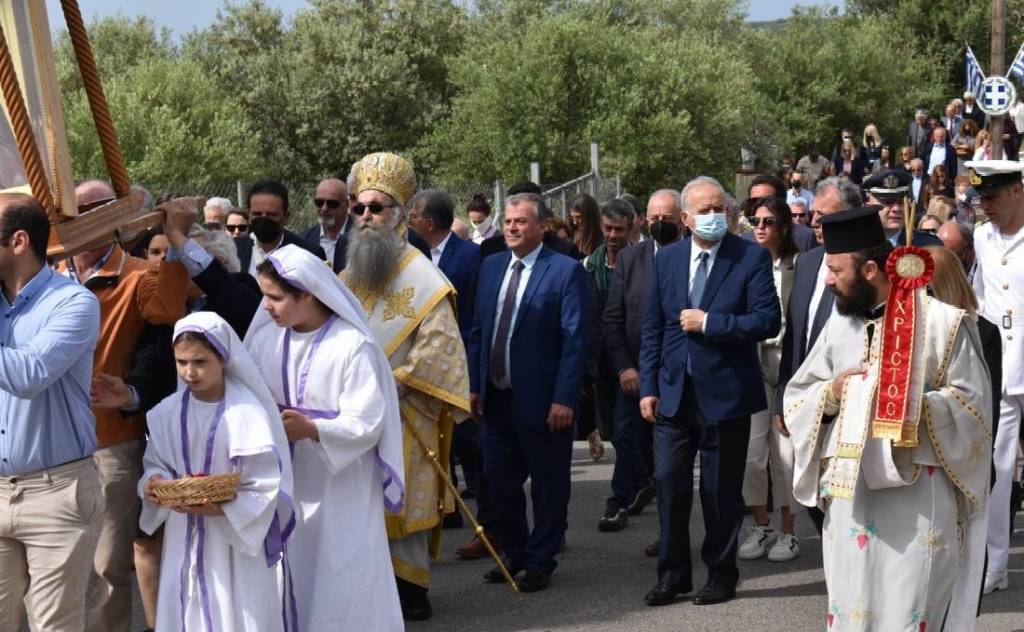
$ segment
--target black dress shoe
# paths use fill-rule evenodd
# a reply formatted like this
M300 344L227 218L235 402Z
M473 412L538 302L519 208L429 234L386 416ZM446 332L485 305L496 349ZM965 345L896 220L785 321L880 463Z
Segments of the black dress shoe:
M646 546L644 550L645 556L650 557L658 557L660 553L660 539L654 541Z
M727 602L735 598L736 591L735 586L731 585L713 583L709 583L702 588L693 598L693 603L699 605L709 605Z
M428 589L422 587L402 579L397 579L398 590L403 619L407 621L421 621L431 618L432 614L432 608L427 595Z
M609 506L604 515L599 521L598 528L600 532L614 532L619 531L626 527L628 523L628 517L626 509Z
M496 566L484 574L483 579L485 583L505 583L506 581L504 574L501 571L500 567ZM518 573L522 571L522 568L505 559L504 563L509 573L514 579Z
M653 481L649 481L646 485L637 492L632 503L627 508L629 515L639 515L650 502L656 498L656 488Z
M661 606L670 604L675 601L676 596L688 593L692 590L692 585L677 585L673 586L663 583L659 583L647 593L645 597L645 602L650 606Z
M522 592L537 592L546 589L550 583L550 574L542 571L528 569L522 578L517 581L519 587Z

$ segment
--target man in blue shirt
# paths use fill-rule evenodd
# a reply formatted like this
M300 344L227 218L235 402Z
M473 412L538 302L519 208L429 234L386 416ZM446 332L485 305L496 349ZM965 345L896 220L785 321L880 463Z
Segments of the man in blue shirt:
M91 457L97 443L89 398L93 359L99 328L99 304L93 293L51 270L45 263L50 226L45 210L34 198L21 194L0 194L0 459L0 630L18 630L25 615L26 600L31 606L32 629L83 629L87 582L104 507L96 467Z

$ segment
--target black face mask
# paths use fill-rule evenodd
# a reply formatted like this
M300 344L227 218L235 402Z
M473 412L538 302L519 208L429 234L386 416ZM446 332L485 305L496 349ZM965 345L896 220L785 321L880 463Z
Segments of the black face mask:
M273 243L278 240L282 232L282 226L269 217L258 217L251 220L250 225L250 230L261 243Z
M663 247L675 241L679 233L679 229L678 225L672 222L663 220L658 220L651 223L649 229L651 237L661 246Z

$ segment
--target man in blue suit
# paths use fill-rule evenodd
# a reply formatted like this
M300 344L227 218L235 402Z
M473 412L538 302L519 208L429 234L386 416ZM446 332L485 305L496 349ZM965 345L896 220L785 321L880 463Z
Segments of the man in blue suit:
M580 395L588 348L587 323L589 291L586 274L577 261L543 246L543 200L533 192L509 196L505 206L504 235L510 251L486 258L481 265L473 325L467 348L470 370L470 411L480 419L485 473L500 538L510 571L514 574L525 573L517 582L526 593L547 588L566 525L570 486L573 410ZM532 532L528 529L524 483L530 477L534 518ZM503 582L502 574L495 568L484 576L486 582Z
M693 492L693 463L699 449L701 456L700 494L706 532L701 554L708 571L707 584L693 597L696 604L720 603L734 598L739 573L736 563L737 540L744 513L742 490L751 414L767 407L764 390L756 387L762 378L756 343L778 334L781 324L781 310L774 284L771 258L768 251L727 232L724 189L713 178L699 177L686 185L681 195L684 217L692 236L658 251L641 339L640 366L640 405L642 417L655 424L655 463L661 536L657 583L644 598L652 607L672 603L677 595L692 591L689 526Z

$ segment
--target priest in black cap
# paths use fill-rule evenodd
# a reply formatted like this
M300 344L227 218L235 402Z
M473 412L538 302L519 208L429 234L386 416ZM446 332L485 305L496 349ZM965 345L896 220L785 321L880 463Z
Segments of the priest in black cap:
M887 169L878 172L865 180L862 186L867 195L868 205L880 205L879 216L884 230L889 242L894 246L906 245L906 222L905 204L909 204L912 211L910 217L916 222L916 218L920 215L917 211L911 192L913 176L903 169ZM934 245L942 246L941 240L934 235L921 231L913 230L913 245L921 247Z
M829 607L825 614L829 630L974 630L985 549L986 503L991 459L990 442L991 388L974 318L927 295L926 286L934 266L927 250L891 246L876 205L838 212L822 219L829 285L835 293L837 313L829 319L811 353L789 383L784 398L787 425L794 444L794 496L798 502L825 510L822 544Z

